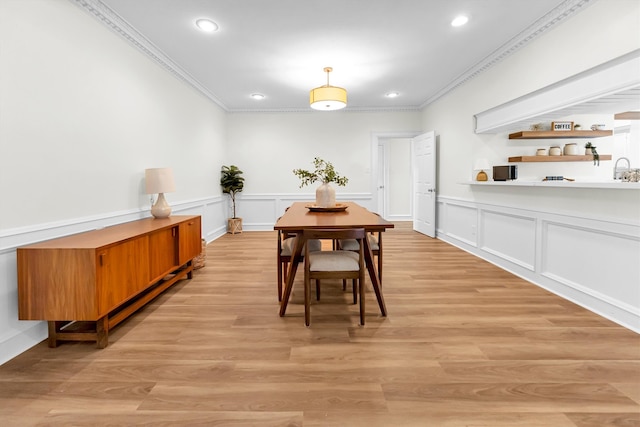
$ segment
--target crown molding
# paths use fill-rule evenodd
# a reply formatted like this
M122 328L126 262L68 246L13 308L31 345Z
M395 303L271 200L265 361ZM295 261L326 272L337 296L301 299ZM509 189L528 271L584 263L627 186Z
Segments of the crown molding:
M524 30L456 78L425 101L419 108L423 108L485 71L517 51L533 40L554 27L558 24L580 12L590 5L594 4L597 0L567 0L539 19Z
M347 106L346 108L340 110L330 111L320 111L309 108L311 107L301 108L284 108L262 109L231 109L227 112L231 114L254 113L307 113L324 114L334 113L379 112L420 112L421 108L417 106L377 107L351 107Z
M210 91L176 63L167 55L122 18L115 12L99 0L69 0L91 15L108 28L126 40L169 72L195 89L207 98L216 104L225 111L228 111L227 107Z
M418 111L495 65L556 25L573 16L598 0L566 0L527 28L472 67L463 73L433 95L420 105L413 106L370 108L346 108L350 111ZM226 106L211 92L151 42L100 0L69 0L87 12L118 35L122 37L169 72L195 89L216 104L226 112L237 113L280 112L306 112L306 109L289 108L281 109L230 109Z

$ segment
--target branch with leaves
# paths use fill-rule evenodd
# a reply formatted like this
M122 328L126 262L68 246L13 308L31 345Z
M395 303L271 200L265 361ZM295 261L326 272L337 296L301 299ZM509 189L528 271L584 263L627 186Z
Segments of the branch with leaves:
M314 170L312 171L301 169L294 169L293 172L301 181L300 188L318 181L325 183L335 183L339 186L345 186L348 182L348 178L340 176L335 170L333 164L317 157L313 160Z

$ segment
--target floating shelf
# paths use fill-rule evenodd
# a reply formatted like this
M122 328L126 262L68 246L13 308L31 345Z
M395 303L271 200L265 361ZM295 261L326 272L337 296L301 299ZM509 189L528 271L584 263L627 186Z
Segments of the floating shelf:
M615 120L640 120L640 111L627 111L629 112L624 112L615 114L614 117Z
M623 182L619 181L600 182L578 181L571 182L567 181L528 181L515 180L511 181L487 181L483 182L473 181L461 182L458 184L466 184L479 187L485 186L490 187L535 187L558 188L604 189L623 190L633 190L640 191L640 182Z
M613 135L613 130L607 130L594 131L590 130L581 130L577 131L522 131L509 134L509 139L556 139L579 138L596 138L609 136Z
M509 157L508 160L510 163L519 162L580 162L593 161L593 155L579 155L541 156L521 156ZM604 154L599 155L601 161L610 160L612 159L612 155Z

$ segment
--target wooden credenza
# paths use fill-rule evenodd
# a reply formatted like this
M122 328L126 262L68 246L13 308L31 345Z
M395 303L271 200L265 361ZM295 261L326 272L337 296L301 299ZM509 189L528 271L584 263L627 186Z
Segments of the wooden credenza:
M49 347L55 347L59 341L96 341L99 349L107 346L109 330L179 280L192 277L192 261L201 251L201 216L172 216L164 219L149 218L46 241L18 248L17 252L19 320L47 320L49 333L48 341Z

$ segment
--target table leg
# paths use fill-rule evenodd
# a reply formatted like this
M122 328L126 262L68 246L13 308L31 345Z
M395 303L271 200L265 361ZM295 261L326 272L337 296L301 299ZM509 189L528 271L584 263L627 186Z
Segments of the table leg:
M281 317L285 315L288 303L292 290L299 261L301 257L302 251L302 247L304 246L304 242L302 237L302 233L298 233L298 235L294 238L296 239L295 248L293 252L290 264L288 268L288 272L286 276L286 282L284 292L282 299L280 303L280 310L279 314Z
M364 251L365 261L376 297L377 299L382 316L386 316L387 315L385 302L381 290L381 284L379 280L374 262L370 244L367 238L363 239L364 247Z

